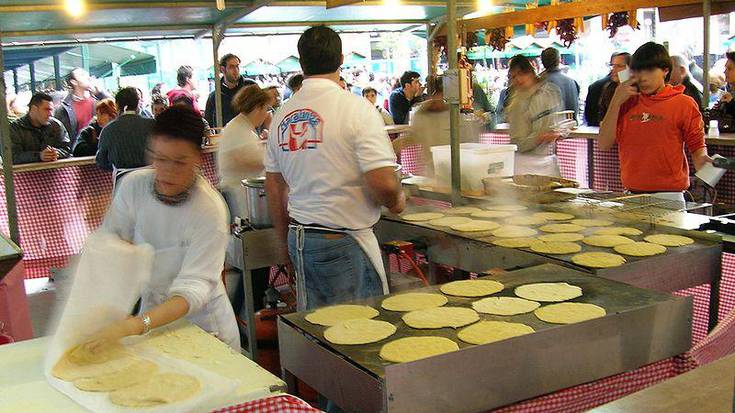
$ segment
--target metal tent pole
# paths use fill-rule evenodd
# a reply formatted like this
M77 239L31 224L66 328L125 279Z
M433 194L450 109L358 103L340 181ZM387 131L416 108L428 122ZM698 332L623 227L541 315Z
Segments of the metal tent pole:
M219 62L218 50L224 35L224 29L222 26L214 25L212 29L213 61L214 63L215 95L216 121L216 127L224 127L221 101L222 93Z
M710 51L710 26L711 4L711 0L703 0L703 19L704 33L703 56L703 101L702 103L705 108L708 107L709 97L710 94L709 89Z
M427 75L431 76L435 75L436 71L433 66L434 50L433 45L433 41L431 37L431 33L432 27L430 23L425 24L427 36L427 45L426 43L427 51Z
M451 163L451 174L452 202L457 205L461 199L461 181L460 158L459 114L459 90L456 90L457 99L452 99L448 102L450 107L450 141ZM454 73L456 81L456 86L459 88L460 83L457 71L458 66L457 51L456 3L456 0L447 0L447 54L450 73Z
M20 245L20 239L18 226L16 202L14 188L12 146L9 130L9 123L7 110L5 77L0 75L0 138L2 138L2 164L5 189L6 204L10 237L15 244ZM0 73L4 73L4 62L1 38L0 41Z
M36 90L36 81L35 66L33 62L32 62L27 66L29 67L30 79L30 84L31 92L35 92Z
M61 81L60 62L60 57L58 54L53 56L53 64L55 84L55 90L59 91L63 89L62 80Z

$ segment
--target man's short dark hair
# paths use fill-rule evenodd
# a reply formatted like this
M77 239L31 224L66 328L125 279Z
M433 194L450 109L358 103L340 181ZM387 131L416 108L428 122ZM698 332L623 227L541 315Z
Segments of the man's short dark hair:
M133 87L126 87L121 89L116 93L115 97L115 101L117 106L120 113L130 110L137 110L138 108L140 99L137 88Z
M193 67L186 65L180 67L177 71L177 82L178 86L182 87L186 85L187 81L193 76Z
M44 101L53 102L53 99L51 95L47 93L43 92L35 92L32 96L29 103L28 107L34 106L38 106Z
M530 73L535 74L535 70L529 59L525 56L521 55L515 55L510 59L509 66L509 70L517 70L523 73Z
M362 96L365 97L370 93L373 93L377 95L377 91L375 88L371 87L367 87L363 89L362 90Z
M335 31L325 26L316 26L310 28L303 33L298 41L299 60L304 76L321 75L336 72L342 64L342 44L341 39Z
M191 96L183 95L178 95L172 102L172 106L177 105L184 105L193 109L194 105L194 101Z
M624 58L626 65L630 66L631 62L631 54L627 52L616 52L611 55L610 62L616 57L622 56Z
M233 58L237 59L238 60L238 64L241 63L241 59L237 56L235 54L229 53L227 54L226 54L220 58L219 63L220 67L226 67L229 60Z
M541 60L543 65L546 70L550 70L555 69L559 67L561 61L561 57L559 52L556 48L550 47L543 50L541 54Z
M647 42L638 48L632 56L630 68L635 71L658 68L664 70L669 70L664 80L668 83L672 70L672 64L671 59L665 47L654 42Z
M735 63L735 52L726 52L725 54L727 59Z
M288 79L287 83L287 87L291 90L297 89L301 87L304 79L304 75L300 73L298 73L293 75Z
M201 150L205 128L202 117L190 108L181 106L173 106L162 111L156 119L151 131L151 137L161 136L171 139L186 141L189 142L198 149Z
M400 80L400 87L404 87L407 84L411 84L414 80L419 79L421 77L419 73L414 71L406 71L401 75Z

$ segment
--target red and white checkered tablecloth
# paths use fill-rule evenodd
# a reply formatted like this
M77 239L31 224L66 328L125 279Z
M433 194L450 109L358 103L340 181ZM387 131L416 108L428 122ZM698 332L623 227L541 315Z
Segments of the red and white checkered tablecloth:
M620 165L617 145L606 151L600 149L597 142L595 140L593 153L594 179L592 189L599 190L621 192L624 190L620 177Z
M717 202L720 202L731 205L735 205L735 171L728 170L716 186L717 194ZM708 153L711 155L718 154L727 158L735 158L735 146L715 145L708 145Z
M322 411L312 407L304 401L291 395L280 395L276 396L260 399L244 403L215 410L209 413L318 413Z

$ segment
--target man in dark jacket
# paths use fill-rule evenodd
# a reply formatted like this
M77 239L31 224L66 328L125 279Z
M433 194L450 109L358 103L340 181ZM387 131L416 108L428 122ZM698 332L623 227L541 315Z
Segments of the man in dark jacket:
M232 107L232 100L238 91L243 87L257 84L253 80L244 78L240 75L240 60L235 54L226 54L220 60L220 70L223 75L221 79L221 96L222 118L223 124L217 124L215 100L216 91L211 92L206 103L204 119L205 118L209 125L214 125L214 127L223 127L238 114Z
M50 162L70 156L70 145L69 136L61 122L52 117L53 109L53 100L51 96L42 92L36 92L32 97L29 103L29 110L26 115L13 121L10 125L10 136L12 143L13 164L18 164L38 162Z
M672 66L672 70L670 78L670 84L674 86L681 85L685 86L684 94L693 98L700 109L700 113L703 109L703 98L702 87L697 81L693 79L689 71L689 63L682 55L671 55Z
M69 74L66 79L66 83L68 90L68 94L54 112L54 117L60 121L64 126L70 138L71 143L71 147L73 147L79 132L87 126L95 116L95 104L97 100L100 100L108 97L105 93L97 89L92 80L88 72L81 68L74 68Z
M403 73L400 79L401 86L393 91L389 98L389 110L396 125L405 124L409 123L408 116L412 106L420 101L421 96L424 89L420 81L420 77L419 73L412 71L408 71Z
M99 139L98 150L96 156L96 164L101 168L106 170L138 168L147 165L146 153L148 137L155 122L153 119L144 118L139 115L139 97L136 87L127 87L122 89L116 94L115 99L120 116L102 129Z
M541 58L545 71L543 75L544 80L554 84L558 87L561 92L562 102L562 110L574 112L574 119L577 119L579 110L579 96L580 88L578 83L573 79L563 74L560 68L561 59L559 51L556 48L550 47L541 52Z
M617 52L612 55L609 63L610 71L606 77L596 81L589 86L584 111L585 121L588 126L600 126L600 122L604 117L615 90L619 83L618 73L628 68L632 56L626 52Z

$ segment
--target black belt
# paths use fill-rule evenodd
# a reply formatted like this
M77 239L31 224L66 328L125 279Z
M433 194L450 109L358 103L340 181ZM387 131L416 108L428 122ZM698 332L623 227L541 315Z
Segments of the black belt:
M310 233L332 233L338 232L351 231L350 229L342 228L333 228L318 224L303 224L293 219L290 219L289 222L290 225L294 225L306 227L303 232Z

